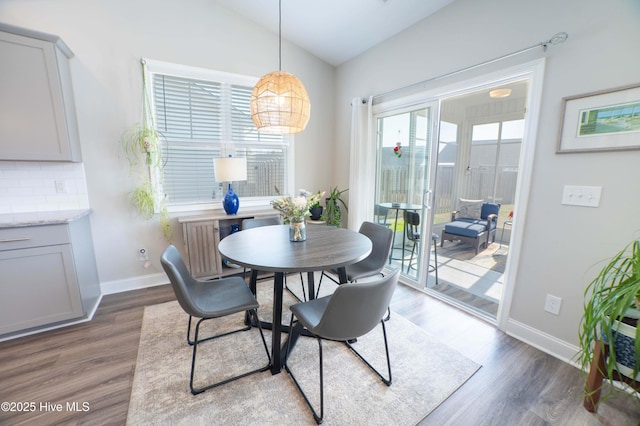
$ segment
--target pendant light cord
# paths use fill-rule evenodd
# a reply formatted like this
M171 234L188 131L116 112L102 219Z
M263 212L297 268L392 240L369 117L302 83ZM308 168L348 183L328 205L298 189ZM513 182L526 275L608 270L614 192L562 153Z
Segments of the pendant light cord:
M279 0L279 51L279 71L283 70L282 69L282 57L281 59L282 53L282 44L281 27L282 17L281 6L282 0Z

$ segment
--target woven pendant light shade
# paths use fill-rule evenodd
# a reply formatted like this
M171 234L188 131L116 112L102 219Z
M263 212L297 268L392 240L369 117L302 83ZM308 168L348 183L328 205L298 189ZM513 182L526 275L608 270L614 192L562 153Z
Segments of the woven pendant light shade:
M290 134L302 132L308 123L310 115L310 101L306 90L298 78L291 74L283 71L275 71L261 77L253 89L250 105L252 120L260 132L272 134Z

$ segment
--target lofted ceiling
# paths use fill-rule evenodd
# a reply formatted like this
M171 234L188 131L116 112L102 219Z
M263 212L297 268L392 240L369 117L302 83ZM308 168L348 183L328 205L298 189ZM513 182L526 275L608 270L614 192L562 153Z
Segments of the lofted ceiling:
M456 0L282 0L282 38L287 40L306 50L330 64L337 66L349 60L431 15ZM278 0L215 0L221 5L278 34Z

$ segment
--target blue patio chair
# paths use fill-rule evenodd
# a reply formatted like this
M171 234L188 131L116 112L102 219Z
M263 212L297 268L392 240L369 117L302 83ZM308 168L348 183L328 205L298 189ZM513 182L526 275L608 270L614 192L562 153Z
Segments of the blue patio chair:
M475 253L478 254L480 248L486 249L491 242L495 242L495 236L497 225L497 221L500 204L484 202L480 200L471 201L461 200L461 205L465 205L457 211L452 211L452 221L443 227L441 239L441 247L444 247L444 240L453 241L460 241L464 243L472 245L475 249ZM475 204L479 209L479 218L477 214L478 209L469 208L469 204Z

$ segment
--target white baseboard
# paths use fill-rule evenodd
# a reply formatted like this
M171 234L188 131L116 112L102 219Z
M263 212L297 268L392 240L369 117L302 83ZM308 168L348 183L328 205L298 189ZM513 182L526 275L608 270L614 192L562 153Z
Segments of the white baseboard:
M512 319L509 318L505 332L509 335L565 362L577 367L576 358L579 348L555 337Z
M85 317L75 320L58 323L50 326L40 327L29 330L22 332L17 332L13 334L0 338L0 342L6 341L35 334L57 329L87 322L92 320L99 306L102 299L102 295L99 295L94 305L87 313Z
M103 282L100 285L103 296L104 295L123 292L161 285L168 284L169 280L165 273L157 273L118 280Z

